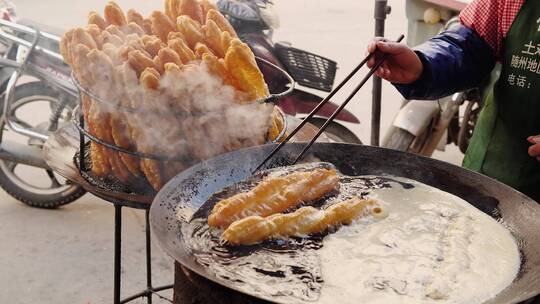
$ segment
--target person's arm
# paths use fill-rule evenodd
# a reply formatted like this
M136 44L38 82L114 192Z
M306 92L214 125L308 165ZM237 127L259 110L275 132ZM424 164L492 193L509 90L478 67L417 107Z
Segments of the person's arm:
M503 40L520 8L525 0L473 0L460 14L461 25L456 26L412 50L405 45L388 42L381 42L379 38L374 40L367 49L371 52L377 49L382 53L388 53L392 55L377 73L377 75L393 83L406 98L429 99L435 99L468 88L476 86L488 75L494 65L496 59L500 59L503 51ZM368 65L373 66L375 60L371 60Z
M380 57L382 53L390 54L389 58L375 74L393 83L401 94L407 99L437 99L465 89L475 87L488 77L496 62L493 50L474 30L461 24L459 24L413 49L401 44L377 38L368 46L368 52L373 52L376 48L379 54L374 57ZM377 58L372 58L368 63L369 68L373 66Z
M437 99L465 89L476 87L489 76L496 62L492 48L473 30L463 25L456 25L447 31L431 39L425 43L415 48L414 51L422 63L423 68L419 78L409 84L402 84L394 83L399 92L407 99Z

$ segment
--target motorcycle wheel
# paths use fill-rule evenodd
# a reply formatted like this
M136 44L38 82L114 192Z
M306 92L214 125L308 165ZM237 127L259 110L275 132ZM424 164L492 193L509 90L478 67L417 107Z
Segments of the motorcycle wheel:
M344 143L363 144L362 142L354 133L344 126L335 122L331 122L327 127L325 131L326 136L333 142L338 143ZM313 124L319 128L323 126L327 119L318 118L314 118L310 119L309 123Z
M462 153L466 153L471 139L476 126L476 123L480 113L481 108L480 104L476 101L468 101L465 109L463 118L458 137L458 145Z
M63 179L52 171L28 166L8 161L0 160L0 187L13 197L22 202L30 206L39 208L50 209L58 207L72 202L84 195L87 192L80 186ZM18 117L18 111L23 111L20 115L32 113L34 115L38 112L35 107L40 103L44 103L48 106L41 106L39 112L55 109L60 105L59 94L41 82L29 82L17 86L14 93L12 108L12 115L17 121L21 125L45 128L51 123L48 119L52 116L47 116L45 121L38 125L31 123L31 118L25 121L23 117ZM0 123L0 136L4 138L13 136L14 132L8 132L3 119ZM29 181L29 175L35 180L37 176L42 176L49 179L47 183L41 183L41 178L39 184ZM26 139L27 144L32 145L40 146L44 143L31 139ZM26 110L34 105L34 111ZM22 136L18 136L19 142Z

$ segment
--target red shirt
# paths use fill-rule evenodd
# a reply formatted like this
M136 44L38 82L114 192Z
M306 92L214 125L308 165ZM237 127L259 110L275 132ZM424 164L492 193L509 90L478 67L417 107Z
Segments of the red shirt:
M475 0L470 4L461 12L460 17L462 23L475 31L490 45L494 52L495 56L499 59L502 57L504 50L503 42L513 22L524 3L526 0ZM540 1L538 0L529 0L532 1Z

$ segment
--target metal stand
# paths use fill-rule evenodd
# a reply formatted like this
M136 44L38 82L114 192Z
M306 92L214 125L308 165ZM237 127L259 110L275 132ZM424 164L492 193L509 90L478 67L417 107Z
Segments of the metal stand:
M152 297L155 295L160 298L168 301L172 303L172 300L166 298L158 294L157 292L173 288L173 284L159 287L153 287L152 284L151 248L151 237L149 219L149 207L151 206L136 209L145 209L145 222L146 244L146 259L147 281L146 290L143 291L121 300L121 248L122 226L122 206L130 207L122 203L113 202L115 210L114 256L114 304L118 304L127 303L142 297L147 297L147 304L152 304Z
M382 82L381 78L375 76L373 79L372 100L372 111L371 134L371 145L375 146L379 146L380 142L380 131L381 109L382 87ZM385 31L385 21L388 14L390 13L391 9L387 4L389 0L375 0L375 12L374 16L375 20L375 37L384 37Z

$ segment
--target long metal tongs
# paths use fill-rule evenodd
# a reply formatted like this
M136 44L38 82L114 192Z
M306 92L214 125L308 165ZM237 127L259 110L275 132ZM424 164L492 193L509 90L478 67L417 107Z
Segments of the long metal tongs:
M273 149L272 151L252 173L254 174L260 169L304 126L304 125L308 123L311 118L348 82L375 54L377 51L371 53L329 94L326 98L322 100L296 128L288 135L286 139ZM334 112L318 131L308 144L304 148L291 165L296 164L304 155L325 130L328 126L339 114L359 91L383 63L389 58L389 54L384 54L375 64L359 84L347 98L339 108L334 111ZM404 39L404 35L402 35L395 41L399 43Z

